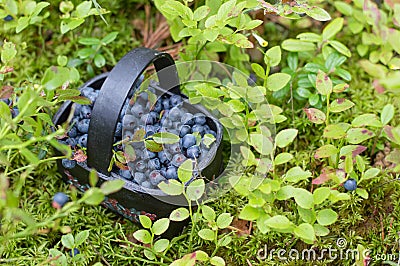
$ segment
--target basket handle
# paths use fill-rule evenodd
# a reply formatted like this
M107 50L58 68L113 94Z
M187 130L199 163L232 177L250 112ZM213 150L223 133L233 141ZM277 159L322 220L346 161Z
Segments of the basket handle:
M112 149L114 141L114 134L118 121L119 115L123 107L124 103L135 83L150 64L154 64L161 88L171 91L175 93L180 93L178 73L173 59L169 54L146 48L136 48L127 53L115 66L111 71L102 86L98 97L93 108L88 135L88 144L87 148L88 162L89 167L95 168L99 172L109 176L108 168L113 154Z

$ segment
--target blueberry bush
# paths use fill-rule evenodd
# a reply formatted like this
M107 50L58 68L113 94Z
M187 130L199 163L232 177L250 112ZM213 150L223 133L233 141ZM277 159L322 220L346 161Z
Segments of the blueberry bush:
M302 1L256 0L180 0L66 1L0 0L0 245L0 263L7 265L355 265L398 265L400 244L400 182L400 4L393 0ZM83 193L61 181L56 160L67 170L85 164L91 115L100 90L80 86L94 76L109 71L126 52L140 45L169 52L176 61L182 80L181 95L160 95L151 68L138 80L123 106L114 135L113 155L108 170L121 178L101 183L95 169L91 171L87 190ZM187 206L178 206L169 216L157 219L144 213L138 216L139 223L135 224L99 206L107 197L128 183L133 183L150 192L155 190L185 199ZM213 154L220 136L225 177L217 181L203 176L199 166ZM288 256L284 260L276 254L268 257L258 256L267 246L269 250L313 250L319 261ZM54 126L52 117L64 101L73 101L72 110L66 124ZM359 257L333 258L322 251L329 247L343 251L358 251ZM172 223L188 222L183 231L172 239L164 235ZM228 189L214 197L210 195L214 183ZM201 104L209 113L193 112L188 105ZM222 126L224 132L218 132L217 123Z

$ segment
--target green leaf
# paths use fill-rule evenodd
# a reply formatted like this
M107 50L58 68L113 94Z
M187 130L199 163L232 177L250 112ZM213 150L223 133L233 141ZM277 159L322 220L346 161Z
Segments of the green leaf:
M277 146L281 148L283 148L287 146L294 141L298 133L298 130L296 129L284 129L277 134L275 140Z
M236 99L234 100L230 100L228 103L231 107L234 112L243 112L241 111L245 110L245 106L240 100L236 100Z
M334 113L338 113L346 110L352 108L355 104L349 100L341 98L340 98L333 101L330 106L330 111Z
M96 45L102 44L101 43L101 41L99 39L95 38L79 38L78 41L78 43L89 46Z
M139 217L140 223L145 229L150 229L152 225L152 221L151 220L148 216L144 215L140 215Z
M91 230L86 230L79 232L75 237L75 246L79 246L84 243L89 236L89 231Z
M287 217L280 215L276 215L266 220L266 225L274 229L279 229L284 230L282 229L287 229L293 226L292 222L289 221Z
M326 187L322 187L318 188L313 192L314 202L316 204L320 204L324 202L330 195L330 188Z
M364 70L366 72L372 77L378 78L382 79L385 78L388 71L386 67L380 64L374 64L372 63L368 60L361 60L360 59L359 64Z
M339 32L342 30L344 19L341 17L337 17L339 18L336 18L327 25L324 29L322 33L323 40L327 40L332 38L333 37Z
M169 226L170 222L168 218L162 218L154 222L153 227L152 225L151 231L156 235L161 235L165 232L166 232Z
M112 32L107 35L103 38L101 40L102 43L105 44L105 45L110 43L115 40L117 36L119 33L115 31L116 32Z
M355 127L361 127L368 126L375 127L379 127L379 128L383 126L381 122L375 114L363 114L354 118L354 119L352 122L352 126Z
M272 67L276 66L280 63L281 59L281 50L280 46L275 46L271 48L265 53L264 60L265 64L266 64Z
M294 229L294 234L298 237L304 241L309 244L311 244L316 240L315 233L313 226L308 223L304 223L297 226Z
M323 137L333 139L340 139L346 136L346 131L349 129L350 125L344 123L341 123L337 124L331 124L324 128Z
M274 160L274 165L280 165L288 162L294 158L294 156L292 154L288 153L281 153L277 155Z
M154 251L158 253L164 252L168 247L170 243L171 242L167 239L160 239L156 241L153 246Z
M242 210L239 215L239 218L245 220L253 221L259 218L260 214L261 214L259 209L257 208L255 208L249 205L246 205Z
M375 177L379 174L381 170L376 168L372 168L368 169L364 174L363 173L362 180L366 180L371 179Z
M296 202L299 206L305 209L310 209L314 206L314 202L313 195L308 191L302 188L296 188L294 191L294 195L293 195Z
M339 151L336 147L330 144L329 145L325 145L317 149L314 156L316 159L327 158L333 155L336 155Z
M213 241L215 237L214 233L215 232L210 229L201 229L198 233L198 234L202 239L210 241Z
M306 33L302 33L296 36L296 38L301 39L299 40L305 41L317 43L322 41L322 39L321 35L315 33L307 32Z
M325 123L326 119L326 117L325 113L315 108L304 108L303 110L306 114L308 119L313 123L317 124L321 124ZM318 99L319 101L318 95L316 95Z
M260 65L256 63L252 63L251 66L252 69L257 76L263 79L267 78L266 77L264 68Z
M335 8L340 12L345 15L350 17L353 13L353 9L352 6L345 2L341 1L335 1L334 4Z
M291 78L292 77L288 74L284 73L276 73L269 76L268 75L267 82L267 88L272 91L278 91L280 90L287 85Z
M95 187L94 188L90 188L90 189L86 191L83 197L85 199L84 202L89 205L97 205L101 203L104 199L104 195L102 191L99 188Z
M216 221L218 228L222 229L226 228L231 224L233 220L233 216L230 216L232 215L228 213L224 213L220 215L219 215Z
M316 50L316 48L315 44L311 43L312 42L298 40L294 39L287 39L282 42L282 49L292 52L297 52L312 51Z
M189 159L182 163L182 164L178 169L178 177L180 181L184 183L190 180L192 176L193 172L193 164L192 160Z
M205 252L201 250L199 250L195 252L196 254L196 259L200 261L208 261L209 257L209 255Z
M375 134L371 131L365 128L352 128L347 132L347 136L346 138L349 143L354 144L358 144L375 136Z
M216 218L216 215L214 210L208 206L204 205L201 208L202 214L205 219L210 222L214 222Z
M391 104L386 104L381 113L381 121L383 125L387 125L393 118L394 117L395 109L393 105Z
M180 137L176 135L171 133L165 132L158 132L160 133L156 133L150 137L157 143L162 144L173 144L179 141Z
M30 17L25 17L23 16L19 18L17 22L16 32L17 34L19 33L27 27L28 27L30 19Z
M272 153L273 149L273 145L270 139L267 138L264 134L252 133L251 133L249 137L250 137L250 143L257 151L258 152L263 155L268 155Z
M224 266L226 265L224 259L218 256L215 256L210 259L210 264L214 266Z
M203 179L196 179L196 180L190 183L186 190L187 198L188 196L189 200L195 201L200 199L203 195L205 190L205 183Z
M75 244L74 237L73 238L72 234L66 234L68 235L63 235L61 238L62 245L67 248L72 249L73 249Z
M336 212L331 209L324 209L320 211L319 211L317 215L317 220L320 225L325 226L330 225L336 222L338 215Z
M118 180L113 180L104 182L101 186L100 188L102 192L106 195L108 195L116 192L120 190L124 186L125 182L124 180L116 179Z
M318 224L314 224L313 227L316 235L319 236L327 236L329 234L330 230L327 228L323 226Z
M319 21L327 21L331 19L331 17L328 12L323 9L316 6L314 6L310 9L306 10L306 14L311 17Z
M1 51L1 61L5 64L6 64L16 56L17 52L16 48L14 43L4 40L4 42Z
M183 184L176 180L168 180L168 182L162 182L158 184L158 187L165 193L169 195L174 196L181 195L184 191L184 184Z
M142 229L133 233L133 237L137 240L144 244L150 244L151 242L151 236L149 232L146 230Z
M154 141L155 140L146 139L145 143L145 147L150 151L155 152L159 152L163 150L163 145Z
M332 40L331 40L327 42L336 50L340 53L348 57L351 57L351 51L342 43L338 41Z
M369 196L367 191L366 190L361 188L357 188L356 190L356 194L365 199L368 199Z
M305 180L312 176L311 172L309 171L304 171L301 167L297 166L288 170L286 174L284 175L285 179L287 182L296 183L302 180Z
M181 207L172 211L169 217L171 221L181 221L186 220L189 216L189 211L185 208Z
M94 63L96 67L100 68L104 66L106 62L106 61L103 55L99 53L97 53L94 58Z
M329 78L327 74L320 70L319 70L317 75L316 82L316 87L318 91L321 95L327 95L332 93L332 82L330 78Z
M193 18L195 21L199 21L203 19L209 14L210 10L211 9L207 6L201 6L195 10L194 13Z

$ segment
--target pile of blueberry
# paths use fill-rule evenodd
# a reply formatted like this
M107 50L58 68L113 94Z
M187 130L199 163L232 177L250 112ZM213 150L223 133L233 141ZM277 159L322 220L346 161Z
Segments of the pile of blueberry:
M122 139L128 140L132 138L137 129L145 129L145 138L150 139L152 135L158 132L168 132L180 136L179 142L172 144L164 144L162 151L156 152L146 149L144 141L125 144L134 146L136 159L128 163L129 170L114 168L120 176L128 180L133 181L145 188L156 188L159 183L168 179L177 179L177 168L188 159L199 162L203 160L213 144L205 145L204 138L212 139L216 137L216 132L209 127L206 116L201 113L191 114L183 105L183 98L179 95L165 95L159 98L154 105L150 104L148 92L143 92L134 97L132 92L126 101L119 117L114 136L114 143L120 143ZM100 92L90 87L83 87L80 94L91 101L90 105L73 104L73 115L66 137L59 141L70 146L72 150L83 149L87 147L88 132L93 106ZM72 169L78 164L75 160L63 159L61 164L67 169ZM122 144L114 147L116 151L123 150ZM154 87L147 90L154 95ZM136 87L140 86L141 80Z
M159 183L168 179L178 179L177 170L180 165L188 159L200 161L206 157L211 145L206 145L204 141L206 134L208 138L215 139L217 133L209 127L206 116L202 113L193 114L183 107L183 98L179 95L170 95L166 94L159 98L153 106L150 105L148 100L149 96L147 92L142 92L137 97L135 101L131 101L123 120L123 138L131 138L137 130L144 129L146 138L150 140L152 135L158 132L168 132L180 136L179 142L172 144L163 144L163 151L154 152L146 148L143 142L138 142L130 143L135 150L137 160L128 163L129 170L125 171L124 175L127 179L130 175L133 181L145 188L156 188Z
M73 105L74 113L73 118L71 121L69 129L65 138L60 140L61 143L65 144L70 146L72 150L87 148L88 133L90 121L91 116L93 107L96 100L100 91L94 89L90 87L85 87L81 89L81 95L87 98L91 101L91 105L83 105L75 103ZM126 101L119 117L119 121L114 134L114 143L120 142L122 138L122 124L121 122L124 115L128 106L129 100ZM77 163L75 160L63 159L62 164L65 168L70 169L74 168ZM122 150L122 146L118 146L120 147L115 147L116 150Z

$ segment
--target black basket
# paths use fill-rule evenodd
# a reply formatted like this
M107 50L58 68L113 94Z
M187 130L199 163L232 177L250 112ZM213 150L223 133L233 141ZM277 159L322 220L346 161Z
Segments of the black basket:
M186 206L187 203L183 196L169 196L157 189L145 189L133 182L126 180L116 173L107 171L112 157L112 152L114 141L114 134L123 105L127 98L135 88L134 84L150 64L154 64L160 84L154 87L156 95L160 96L164 94L178 94L185 98L183 105L193 113L201 112L207 116L207 123L217 134L215 144L210 150L206 159L199 166L202 175L211 181L222 172L222 149L221 145L223 129L219 122L214 118L210 112L200 105L192 105L188 102L187 97L181 94L178 74L172 57L168 54L145 48L138 48L131 51L120 60L110 73L105 73L95 77L83 85L81 89L88 86L100 91L98 98L94 104L89 126L87 149L87 163L80 163L71 169L65 169L59 159L58 168L65 181L83 191L89 189L89 174L91 169L96 169L99 177L98 187L105 181L119 179L126 181L123 189L108 196L104 201L102 205L136 223L140 214L149 216L155 219L168 217L172 211L180 206ZM66 122L71 111L72 102L65 102L54 116L53 121L56 126ZM179 233L187 222L172 222L165 236L173 236Z

